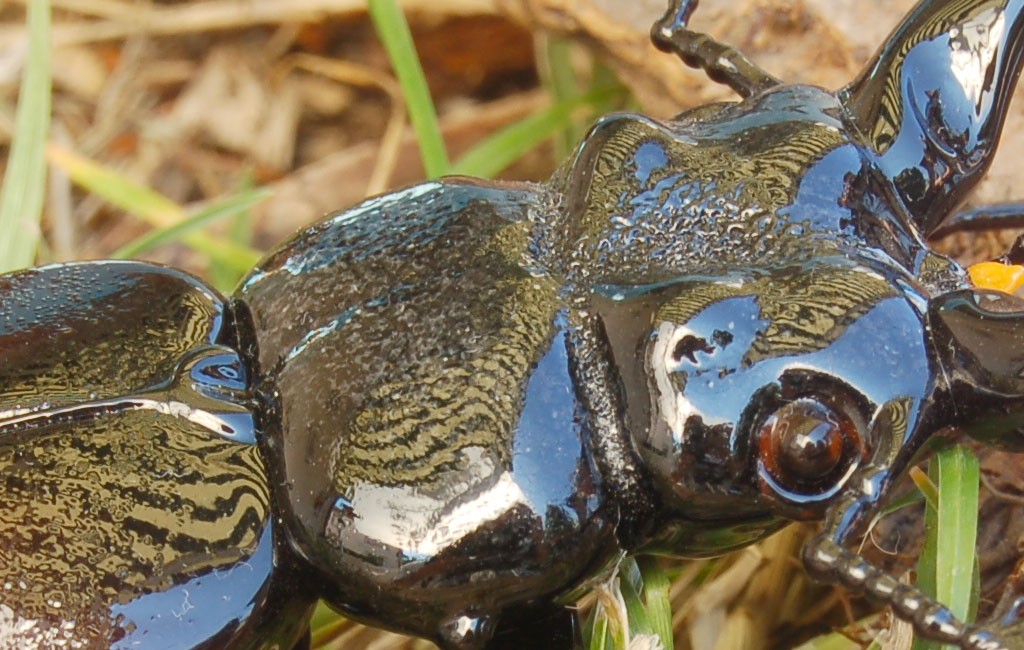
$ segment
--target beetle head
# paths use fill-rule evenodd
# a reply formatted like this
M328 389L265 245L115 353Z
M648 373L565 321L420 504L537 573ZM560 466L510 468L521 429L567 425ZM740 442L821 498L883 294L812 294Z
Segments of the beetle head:
M844 259L836 258L741 275L688 279L649 288L629 296L614 294L601 310L625 394L627 421L637 449L655 484L664 507L663 538L652 544L665 552L694 556L723 549L721 535L705 541L692 530L732 532L735 538L723 546L741 545L785 519L819 518L842 502L850 512L870 512L893 478L905 468L920 444L943 421L932 402L938 373L924 324L926 300L902 278Z
M949 386L949 399L952 409L950 420L981 441L1015 451L1024 451L1024 301L1012 295L983 289L963 289L938 296L930 301L927 318L928 327L933 336L937 353Z
M968 647L1001 647L990 633L958 622L950 611L844 548L864 532L896 479L912 464L925 441L952 425L959 425L978 438L1020 450L1024 444L1024 301L999 293L965 288L931 297L905 274L876 265L825 257L808 263L731 275L695 277L626 291L610 288L596 302L625 394L625 417L637 450L661 498L658 530L640 546L643 551L687 556L714 555L754 540L789 519L824 518L824 530L804 546L805 566L818 579L840 583L887 603L929 637Z

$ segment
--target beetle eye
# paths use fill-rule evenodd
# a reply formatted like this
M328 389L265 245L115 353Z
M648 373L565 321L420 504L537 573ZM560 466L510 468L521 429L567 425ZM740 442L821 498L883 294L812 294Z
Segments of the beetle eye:
M768 495L804 505L825 499L832 495L851 473L861 455L862 441L858 428L852 419L840 409L834 409L812 398L800 398L781 406L762 421L758 434L758 472L763 491Z

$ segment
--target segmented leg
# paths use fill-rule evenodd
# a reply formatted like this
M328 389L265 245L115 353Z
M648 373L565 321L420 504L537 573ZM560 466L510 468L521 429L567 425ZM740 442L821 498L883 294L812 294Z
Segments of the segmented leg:
M990 230L1005 228L1024 228L1024 202L1009 202L983 206L957 213L948 218L926 236L930 239L938 239L957 232ZM1020 265L1024 263L1024 235L1020 235L1000 259L1003 263Z
M936 229L926 234L930 238L939 238L957 232L986 230L1004 228L1024 227L1024 202L1009 202L982 206L954 214L941 223Z
M837 582L850 589L864 593L869 597L892 606L897 615L912 623L917 633L928 639L956 645L965 650L1012 650L992 633L978 627L966 625L960 621L945 607L927 596L911 585L901 583L895 578L879 570L854 553L840 546L826 535L818 535L805 545L803 554L805 567L813 577L824 582Z
M778 80L755 64L738 50L721 43L707 35L686 29L687 21L698 4L698 0L673 0L667 12L652 28L651 37L654 45L663 51L676 54L686 65L703 70L711 80L727 85L742 97L747 97L781 84Z

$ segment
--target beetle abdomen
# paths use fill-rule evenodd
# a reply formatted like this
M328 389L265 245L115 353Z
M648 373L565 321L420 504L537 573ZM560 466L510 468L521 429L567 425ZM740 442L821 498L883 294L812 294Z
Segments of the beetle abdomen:
M99 263L57 266L3 276L4 311L0 315L0 348L4 353L0 387L0 501L11 505L0 510L0 647L106 647L137 645L244 647L270 637L291 645L299 632L309 601L286 593L287 564L279 570L266 472L255 442L252 414L247 404L247 377L235 351L221 344L223 303L213 292L183 273L145 264ZM253 615L284 607L291 614L276 621Z

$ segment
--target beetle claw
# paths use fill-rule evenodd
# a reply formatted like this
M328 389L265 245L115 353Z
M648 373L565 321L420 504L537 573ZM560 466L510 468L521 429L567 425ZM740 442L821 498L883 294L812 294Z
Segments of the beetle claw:
M672 0L666 12L654 25L651 33L652 39L660 49L663 44L668 44L674 34L686 29L689 19L698 4L698 0ZM664 51L671 51L670 46Z

